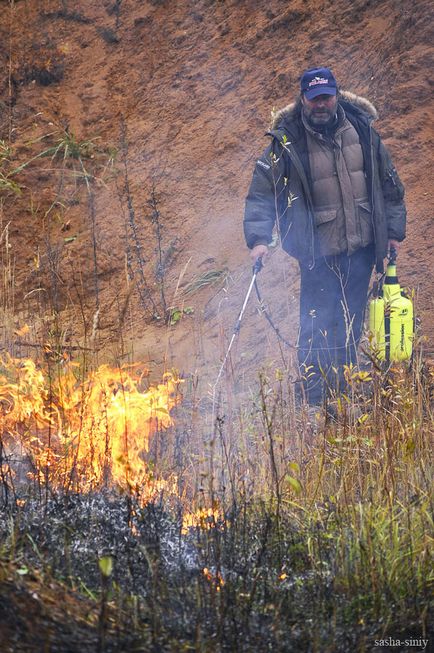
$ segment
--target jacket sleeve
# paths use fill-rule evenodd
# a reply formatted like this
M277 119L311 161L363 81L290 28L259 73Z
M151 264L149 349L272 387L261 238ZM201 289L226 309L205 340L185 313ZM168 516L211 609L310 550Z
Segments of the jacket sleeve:
M389 153L380 138L379 145L379 167L380 179L384 201L387 224L388 238L400 241L404 240L406 233L406 209L404 201L404 187L393 164Z
M272 240L272 232L276 217L276 184L278 172L278 167L273 156L273 148L271 144L256 162L251 183L246 200L245 206L244 223L244 233L246 242L248 247L252 248L260 244L269 244Z

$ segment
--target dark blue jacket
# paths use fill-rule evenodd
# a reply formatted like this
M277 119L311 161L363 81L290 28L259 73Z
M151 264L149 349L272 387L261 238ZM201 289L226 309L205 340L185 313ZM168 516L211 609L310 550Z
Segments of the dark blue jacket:
M269 244L272 239L273 226L277 226L281 243L284 250L303 264L313 268L316 259L320 256L314 219L309 162L305 129L301 119L301 104L297 103L290 106L279 114L273 130L269 132L271 143L256 164L245 207L244 230L247 245L251 248L258 244ZM371 217L374 231L377 271L383 271L383 261L387 253L388 239L401 241L405 238L406 212L404 201L404 189L388 152L371 123L376 116L375 108L365 99L349 93L341 93L339 101L347 117L358 133L364 157L364 166L371 208Z

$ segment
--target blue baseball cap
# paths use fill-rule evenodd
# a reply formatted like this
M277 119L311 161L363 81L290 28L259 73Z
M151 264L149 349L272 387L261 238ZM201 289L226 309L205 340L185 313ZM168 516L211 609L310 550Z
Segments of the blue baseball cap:
M338 90L336 80L333 74L329 68L322 67L320 68L314 68L306 70L301 77L301 92L309 101L321 94L336 95Z

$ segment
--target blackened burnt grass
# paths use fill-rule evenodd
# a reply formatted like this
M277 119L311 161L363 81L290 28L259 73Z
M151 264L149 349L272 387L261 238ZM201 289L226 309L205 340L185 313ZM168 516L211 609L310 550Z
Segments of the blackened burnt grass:
M179 481L179 496L163 494L143 506L138 487L122 493L106 486L85 494L37 492L35 486L17 487L8 472L7 448L2 445L2 501L0 583L0 619L14 635L12 651L286 651L371 651L379 640L432 640L433 516L431 440L433 431L432 374L417 363L411 371L397 369L387 376L375 369L370 378L350 371L352 394L338 402L338 420L330 424L320 416L315 434L304 413L294 412L279 375L273 384L262 374L255 407L234 426L232 443L223 416L218 419L214 438L208 445L200 484L193 490L188 487L188 470ZM30 601L40 606L29 620L24 614ZM62 605L55 599L62 592ZM362 391L367 381L371 391ZM13 603L17 591L21 600Z

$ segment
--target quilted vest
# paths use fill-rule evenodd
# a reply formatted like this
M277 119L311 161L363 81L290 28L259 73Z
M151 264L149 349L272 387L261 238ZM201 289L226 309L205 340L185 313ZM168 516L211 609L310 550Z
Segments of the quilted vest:
M303 118L307 141L312 187L316 239L319 245L319 252L322 256L339 254L344 252L350 255L360 248L365 247L374 240L371 216L371 207L369 203L362 150L357 132L345 116L343 109L339 107L338 126L334 134L326 136L312 129Z

